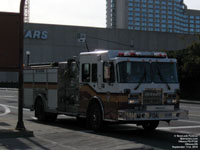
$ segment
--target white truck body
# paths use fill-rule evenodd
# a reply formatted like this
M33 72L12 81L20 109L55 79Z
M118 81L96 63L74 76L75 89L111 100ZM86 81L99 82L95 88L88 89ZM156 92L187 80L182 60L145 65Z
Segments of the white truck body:
M168 59L165 53L155 52L116 51L114 50L97 50L92 52L85 52L80 54L79 61L71 60L70 61L56 64L28 66L24 71L24 107L33 110L37 108L36 104L38 100L42 101L44 112L51 114L63 114L80 117L90 118L90 113L95 112L91 107L100 108L99 113L101 117L101 121L131 122L144 125L144 123L154 121L167 121L181 119L186 119L188 116L188 111L179 109L179 96L178 94L179 86L176 68L176 59ZM97 121L95 117L90 120Z

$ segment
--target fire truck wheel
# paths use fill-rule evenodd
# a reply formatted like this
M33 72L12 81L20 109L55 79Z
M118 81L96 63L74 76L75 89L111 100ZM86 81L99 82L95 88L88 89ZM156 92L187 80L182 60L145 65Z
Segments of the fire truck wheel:
M145 122L141 125L143 126L144 130L151 131L155 130L159 124L159 121L147 121L149 122Z
M36 102L35 111L35 115L38 119L39 121L44 122L55 122L56 118L57 120L57 115L58 114L54 113L45 112L44 105L41 99L38 99Z
M101 130L103 128L102 113L101 109L98 103L94 103L90 106L89 111L87 118L87 123L88 127L95 131Z

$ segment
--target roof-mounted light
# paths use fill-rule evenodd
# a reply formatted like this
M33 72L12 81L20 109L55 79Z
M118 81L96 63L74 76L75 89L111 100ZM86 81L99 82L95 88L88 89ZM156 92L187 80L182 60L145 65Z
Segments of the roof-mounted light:
M154 57L159 58L166 58L167 56L167 54L163 52L140 52L130 51L126 51L124 52L120 52L118 53L118 57L153 57L156 58Z
M154 55L155 57L166 58L167 57L166 53L162 52L155 52Z

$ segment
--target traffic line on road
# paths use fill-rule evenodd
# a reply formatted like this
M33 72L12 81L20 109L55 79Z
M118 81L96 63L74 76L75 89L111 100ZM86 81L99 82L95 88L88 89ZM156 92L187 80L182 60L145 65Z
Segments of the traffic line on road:
M11 112L10 110L6 105L0 104L0 107L3 107L4 111L1 115L0 113L0 117L3 116L4 116Z
M187 129L196 128L200 128L200 126L178 126L176 127L158 127L157 129L163 130L164 129Z
M14 106L6 105L0 104L0 107L2 105L8 107L9 108L18 109L18 107ZM23 110L27 111L31 111L29 109L23 108Z

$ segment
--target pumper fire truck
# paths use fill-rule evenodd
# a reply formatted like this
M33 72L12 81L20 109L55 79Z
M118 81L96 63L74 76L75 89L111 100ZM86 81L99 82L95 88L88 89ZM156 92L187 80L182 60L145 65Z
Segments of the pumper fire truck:
M80 119L85 118L89 127L95 130L101 129L105 122L131 123L139 125L142 125L144 129L151 130L155 130L161 120L169 122L172 120L187 119L188 115L188 111L179 109L179 86L176 67L176 59L171 59L167 57L166 53L160 52L143 52L129 51L107 50L96 50L91 52L84 52L80 53L79 59L71 59L65 62L46 64L30 65L24 69L24 107L35 111L35 115L39 121L55 121L58 114L63 114L76 117Z

